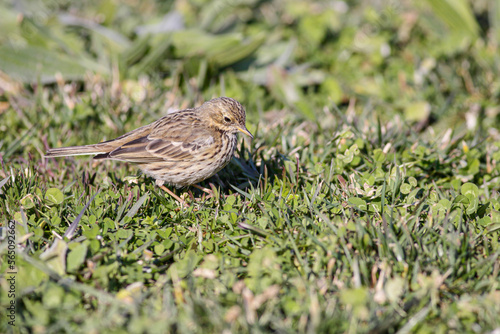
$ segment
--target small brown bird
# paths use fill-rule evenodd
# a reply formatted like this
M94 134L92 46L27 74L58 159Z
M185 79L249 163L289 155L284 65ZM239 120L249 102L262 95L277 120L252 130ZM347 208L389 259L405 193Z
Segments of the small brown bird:
M236 133L241 132L253 138L252 134L247 130L245 125L246 117L244 108L239 102L231 98L221 97L206 102L197 108L181 110L171 113L148 125L138 128L115 139L97 144L49 149L45 157L73 156L78 155L96 155L93 159L106 159L124 161L136 163L144 173L156 179L156 184L182 203L183 201L162 184L166 183L178 187L194 185L212 176L228 164L233 155L237 140Z

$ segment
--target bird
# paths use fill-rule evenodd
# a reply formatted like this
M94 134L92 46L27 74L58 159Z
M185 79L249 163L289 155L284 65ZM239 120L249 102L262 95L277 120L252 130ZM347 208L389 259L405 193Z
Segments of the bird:
M45 155L47 158L84 155L94 155L93 160L115 160L136 163L143 173L155 179L155 184L172 196L181 203L185 202L163 185L166 184L177 187L194 186L200 189L205 190L196 184L214 175L228 164L233 156L237 141L237 133L241 132L253 139L253 136L246 127L246 113L244 107L235 99L227 97L219 97L205 102L198 107L175 111L147 125L140 127L114 139L96 144L48 149Z

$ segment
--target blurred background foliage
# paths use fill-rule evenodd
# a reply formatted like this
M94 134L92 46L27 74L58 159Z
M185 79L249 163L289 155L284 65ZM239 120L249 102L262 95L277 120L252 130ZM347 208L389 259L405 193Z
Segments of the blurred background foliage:
M421 130L434 123L438 130L459 126L473 130L498 126L500 87L499 76L500 6L496 0L358 1L285 1L233 0L121 1L37 1L17 0L0 3L0 90L14 96L23 90L19 82L33 86L69 80L88 81L89 74L116 83L133 93L140 78L147 78L158 90L169 90L196 101L220 95L232 96L247 104L256 100L259 111L285 108L297 116L314 121L320 125L324 109L342 105L354 107L355 112L362 113L367 102L383 121L400 115Z

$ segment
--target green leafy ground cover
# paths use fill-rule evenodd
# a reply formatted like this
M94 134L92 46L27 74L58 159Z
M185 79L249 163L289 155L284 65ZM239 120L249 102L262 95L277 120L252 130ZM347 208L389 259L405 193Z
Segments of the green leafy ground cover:
M500 8L496 1L428 1L420 3L404 1L375 6L369 1L325 2L258 1L176 1L171 3L106 1L26 3L22 6L0 5L0 74L0 211L3 236L9 220L17 221L16 327L9 326L5 311L0 312L0 332L41 333L68 332L96 333L233 332L314 332L485 333L500 328L500 202L499 77ZM92 143L110 139L159 118L169 110L198 105L205 100L222 95L237 98L247 109L247 127L256 136L252 142L241 139L235 159L217 176L201 185L215 184L216 196L208 199L196 189L178 190L192 206L183 209L128 163L94 162L90 158L43 159L45 148ZM2 311L10 304L5 276L0 278ZM7 241L0 242L1 273L7 273ZM167 32L161 23L170 22L177 30Z

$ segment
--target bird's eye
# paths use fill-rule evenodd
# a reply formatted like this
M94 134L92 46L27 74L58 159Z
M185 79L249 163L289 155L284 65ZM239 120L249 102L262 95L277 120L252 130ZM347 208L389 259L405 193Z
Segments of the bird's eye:
M231 121L231 119L230 118L226 116L225 118L224 116L224 120L226 123L230 123Z

